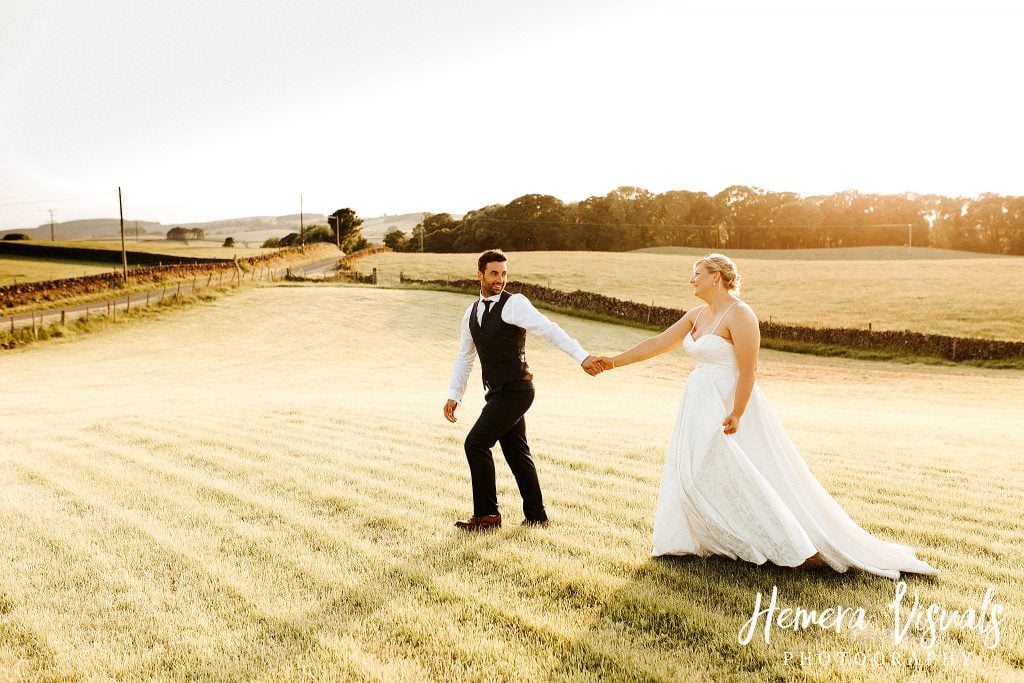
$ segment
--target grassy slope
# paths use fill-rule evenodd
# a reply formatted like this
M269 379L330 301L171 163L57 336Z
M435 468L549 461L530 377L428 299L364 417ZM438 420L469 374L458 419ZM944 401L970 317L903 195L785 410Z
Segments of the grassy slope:
M454 427L440 417L464 296L427 292L325 287L258 288L142 325L0 354L6 401L18 409L0 413L0 481L5 513L0 535L0 571L0 671L32 677L170 678L456 680L630 679L905 680L909 668L786 665L783 652L891 651L891 582L867 576L759 568L714 558L656 561L648 558L650 527L662 460L682 380L692 363L679 354L591 379L561 353L534 339L529 345L539 393L530 415L530 432L554 526L546 530L519 528L514 483L504 464L498 467L499 495L512 525L495 534L464 536L450 523L469 510L469 483L460 443L482 404L474 382ZM1024 383L1019 372L889 365L763 353L761 383L815 473L858 523L888 539L913 545L943 573L936 579L909 579L923 601L962 609L976 605L989 585L1006 608L1001 647L988 652L975 632L941 635L939 649L972 655L971 670L934 666L923 674L930 680L962 680L984 672L998 681L1024 665L1024 533L1017 504L1024 492L1024 450L1016 418L1024 408ZM775 631L771 644L738 645L736 635L753 608L754 595L775 585L790 607L864 606L873 629L856 640L832 633ZM636 330L557 316L583 344L597 351L622 349L643 336Z
M885 247L874 246L870 247L825 248L792 250L786 249L724 249L719 251L727 251L731 257L738 259L781 260L919 260L979 259L994 258L999 259L1016 258L993 254L923 247ZM633 253L647 253L685 255L698 258L713 250L685 247L656 247L637 250Z
M258 242L248 241L249 247L243 247L244 239L236 238L237 246L228 248L223 247L223 240L212 240L183 242L174 240L156 239L143 239L137 242L129 238L124 245L128 251L132 251L204 258L231 258L236 255L240 258L271 252L276 250L260 248ZM120 251L121 245L120 240L92 240L82 241L54 242L53 245L75 248L93 248Z
M41 281L90 275L119 270L119 266L97 263L0 255L0 287L18 282ZM129 241L126 245L128 250L155 253L206 258L230 258L236 255L240 258L266 253L272 250L249 247L225 248L214 242L201 242L185 243L162 240L150 240L137 242ZM49 243L58 246L77 248L94 248L121 251L120 241L70 241Z
M14 256L0 256L0 287L18 283L31 282L53 279L71 278L104 273L115 270L115 265L86 262L51 260L44 260L26 257Z
M1024 340L1024 303L1018 293L1024 290L1024 257L964 256L964 252L953 252L951 258L937 259L938 250L920 249L921 258L899 259L900 248L864 250L831 250L836 257L830 261L794 250L789 260L780 260L777 252L736 259L743 281L742 296L762 318L798 325L866 328L870 322L874 330L905 329L921 332L1012 340ZM677 254L584 252L522 252L511 255L510 278L542 284L569 291L580 289L640 302L685 309L698 303L688 283L694 256ZM475 256L470 254L384 254L360 261L359 270L367 271L376 266L389 282L401 271L414 277L475 278Z

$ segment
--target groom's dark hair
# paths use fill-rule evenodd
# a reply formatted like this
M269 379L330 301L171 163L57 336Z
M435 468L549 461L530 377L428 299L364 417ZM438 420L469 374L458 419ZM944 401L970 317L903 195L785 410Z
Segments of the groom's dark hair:
M491 262L507 262L507 257L501 249L492 249L486 251L481 254L478 260L478 272L482 273L485 272L486 265Z

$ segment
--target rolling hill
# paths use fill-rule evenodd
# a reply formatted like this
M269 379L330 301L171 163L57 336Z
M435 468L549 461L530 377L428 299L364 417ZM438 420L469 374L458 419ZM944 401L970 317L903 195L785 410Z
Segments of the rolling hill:
M135 237L137 227L139 236L163 237L173 226L203 230L207 238L216 239L231 236L251 242L261 242L270 237L282 237L300 229L300 214L292 214L281 216L254 216L203 222L163 224L159 222L139 220L125 221L126 234L130 237ZM120 238L120 221L116 218L98 218L54 223L53 236L58 241L116 239ZM364 218L362 228L364 236L372 243L381 243L386 232L393 226L410 234L416 224L420 222L425 214L421 212L406 214ZM11 229L0 231L0 239L8 233L24 233L34 240L47 241L51 240L51 229L48 223L32 229ZM327 224L327 215L320 213L305 213L301 216L306 227L316 224Z

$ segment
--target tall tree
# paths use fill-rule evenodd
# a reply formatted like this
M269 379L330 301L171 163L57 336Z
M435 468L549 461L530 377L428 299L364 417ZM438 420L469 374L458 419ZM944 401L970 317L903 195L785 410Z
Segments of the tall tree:
M428 214L424 215L423 219L414 227L408 250L412 251L445 252L457 251L454 247L455 233L458 224L449 213Z
M396 226L391 226L387 231L383 239L383 244L394 251L399 252L408 250L409 238L407 234Z
M361 231L362 220L352 208L344 208L336 211L328 217L329 225L334 235L335 242L345 253L350 253L366 246L366 241Z

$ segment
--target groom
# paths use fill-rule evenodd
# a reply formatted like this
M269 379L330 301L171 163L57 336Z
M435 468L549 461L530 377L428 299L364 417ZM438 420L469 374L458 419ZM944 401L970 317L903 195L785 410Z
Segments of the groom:
M456 422L455 412L464 395L475 357L479 352L485 395L485 406L465 441L465 450L471 472L474 506L473 517L454 523L460 530L473 531L502 526L498 507L492 446L497 442L515 478L522 498L526 525L547 526L548 522L536 470L527 441L525 415L534 400L533 376L525 358L525 332L530 332L546 340L574 358L588 374L595 375L606 369L603 361L592 356L558 326L537 310L525 296L504 291L508 276L506 255L499 249L485 251L478 259L477 278L480 284L480 297L466 310L461 323L461 340L449 388L449 398L444 407L444 417L451 422Z

